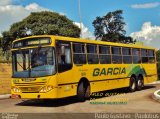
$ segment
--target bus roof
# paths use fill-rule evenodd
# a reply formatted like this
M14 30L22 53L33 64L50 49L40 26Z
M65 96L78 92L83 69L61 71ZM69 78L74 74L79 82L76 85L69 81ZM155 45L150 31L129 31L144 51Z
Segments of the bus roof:
M18 39L14 41L13 42L13 43L17 41L23 40L29 38L44 37L51 37L58 40L70 41L75 42L87 43L91 44L95 44L108 45L114 46L129 47L140 48L151 49L155 49L154 47L148 46L137 44L129 44L119 43L109 42L97 40L89 39L78 38L68 37L61 36L49 35L37 35L35 36L31 36Z

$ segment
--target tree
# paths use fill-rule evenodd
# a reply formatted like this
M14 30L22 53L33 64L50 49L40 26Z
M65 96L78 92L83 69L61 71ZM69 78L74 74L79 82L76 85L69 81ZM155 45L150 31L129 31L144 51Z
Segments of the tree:
M16 23L12 24L10 30L2 33L3 38L3 42L4 48L9 45L10 47L12 42L12 41L18 38L20 38L33 35L57 35L75 37L80 37L80 28L79 30L78 26L74 25L72 21L67 18L66 16L58 14L58 13L46 11L42 11L44 12L34 12L32 13L27 17L21 21Z
M0 49L2 46L2 37L0 37Z
M156 56L157 62L160 62L160 49L156 51Z
M125 36L126 32L124 29L125 23L123 20L124 18L122 16L123 11L121 10L115 10L117 11L110 12L105 15L106 16L100 17L96 17L96 18L92 23L95 29L94 33L96 37L96 39L98 39L104 41L116 42L127 43L134 43L133 39L131 37L127 36Z
M3 51L9 50L11 48L11 44L14 39L12 36L12 34L8 31L6 31L2 33L3 38L2 36L2 43L1 41Z
M157 63L157 66L158 74L160 77L160 48L157 52L156 50L156 57L158 65Z

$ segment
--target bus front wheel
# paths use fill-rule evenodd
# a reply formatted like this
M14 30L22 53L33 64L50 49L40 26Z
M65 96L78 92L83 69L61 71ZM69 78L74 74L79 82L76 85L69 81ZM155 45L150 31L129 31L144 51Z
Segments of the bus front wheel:
M79 86L78 84L77 95L78 99L80 102L84 102L86 98L87 99L88 99L90 95L89 91L90 93L90 86L86 84L86 83L82 81L83 82L80 82Z
M130 79L130 83L129 90L130 92L134 92L136 89L136 79L133 75Z

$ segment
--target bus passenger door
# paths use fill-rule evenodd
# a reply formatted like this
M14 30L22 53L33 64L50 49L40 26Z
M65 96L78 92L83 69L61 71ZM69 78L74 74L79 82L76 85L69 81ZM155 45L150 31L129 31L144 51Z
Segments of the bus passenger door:
M57 77L57 81L58 85L60 88L61 89L59 93L58 91L59 95L58 93L59 97L63 96L61 95L66 95L62 93L64 93L64 91L67 92L65 93L70 92L71 88L71 86L69 84L73 82L72 75L72 70L71 70L73 65L72 60L71 47L71 43L66 41L62 41L58 40L57 42L56 40L56 48L57 64L57 71L58 69Z

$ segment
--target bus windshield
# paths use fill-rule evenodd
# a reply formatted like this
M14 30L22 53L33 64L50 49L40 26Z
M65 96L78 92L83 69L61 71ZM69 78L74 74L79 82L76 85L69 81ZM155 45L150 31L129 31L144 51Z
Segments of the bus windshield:
M43 47L38 47L38 48L23 50L19 49L19 50L13 52L13 77L21 78L38 77L51 75L55 73L55 62L54 49L51 47L41 48Z

